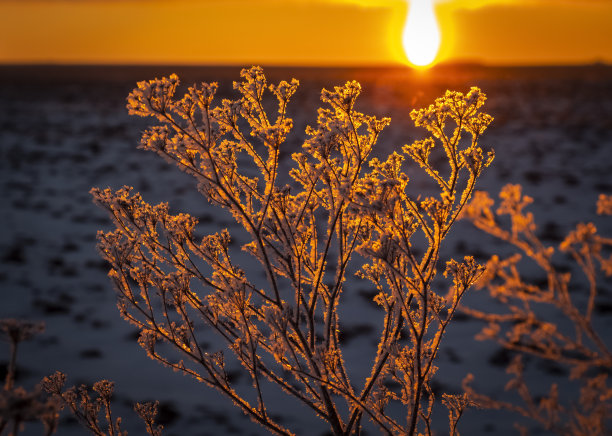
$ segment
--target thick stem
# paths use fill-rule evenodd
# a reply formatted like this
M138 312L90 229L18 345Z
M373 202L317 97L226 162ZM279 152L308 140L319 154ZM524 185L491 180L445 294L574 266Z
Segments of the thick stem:
M15 377L16 369L16 364L17 348L18 342L15 340L11 340L10 345L10 358L6 376L4 390L9 391L13 389Z

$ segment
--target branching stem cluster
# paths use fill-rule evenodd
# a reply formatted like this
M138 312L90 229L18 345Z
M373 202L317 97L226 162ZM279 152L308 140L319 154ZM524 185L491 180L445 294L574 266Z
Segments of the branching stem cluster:
M242 81L233 84L240 97L214 104L217 83L190 87L182 98L176 100L177 76L143 82L127 98L130 114L155 117L161 124L144 132L140 148L153 151L197 179L198 189L208 201L227 210L249 235L250 241L241 247L259 263L267 281L263 287L232 260L228 230L197 239L193 236L197 220L186 214L171 215L167 204L150 205L128 187L116 191L92 189L95 201L110 213L117 230L99 234L99 250L111 266L110 276L116 285L121 315L141 330L140 342L150 357L211 386L227 396L252 419L277 434L289 435L292 431L275 419L266 400L266 385L277 384L328 423L334 435L360 434L363 416L386 434L430 434L434 397L430 384L441 339L461 298L483 270L471 257L448 263L445 274L451 282L443 295L434 290L441 244L472 194L477 179L494 156L483 151L477 141L493 118L479 111L486 98L476 87L465 94L450 91L427 108L411 112L413 120L432 135L391 154L384 162L369 156L388 120L362 114L354 108L362 87L354 81L320 94L326 106L318 110L317 124L309 127L302 151L292 154L291 184L280 186L279 155L293 124L285 109L298 86L297 79L269 86L260 67L242 70ZM339 306L347 296L346 277L351 259L361 258L360 276L378 290L374 299L381 308L381 336L368 379L352 380L340 343ZM203 331L198 322L217 332L250 377L254 394L242 393L229 380L224 351L209 353L201 347ZM440 194L422 199L410 196L408 175L402 170L406 156L431 176ZM461 396L445 396L453 434L467 399ZM434 146L446 155L447 168L435 168L428 158ZM264 101L269 91L279 100L277 113L266 112ZM395 417L387 407L389 401L404 404L405 415ZM412 237L420 231L427 248L414 250ZM159 349L159 341L172 345L173 352Z

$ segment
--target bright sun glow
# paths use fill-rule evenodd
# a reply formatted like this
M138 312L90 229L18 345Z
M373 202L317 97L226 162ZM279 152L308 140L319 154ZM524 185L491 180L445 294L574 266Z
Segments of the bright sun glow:
M426 66L431 64L435 59L440 46L440 32L433 5L433 0L410 0L410 4L406 21L403 32L402 39L404 50L410 62L417 66Z

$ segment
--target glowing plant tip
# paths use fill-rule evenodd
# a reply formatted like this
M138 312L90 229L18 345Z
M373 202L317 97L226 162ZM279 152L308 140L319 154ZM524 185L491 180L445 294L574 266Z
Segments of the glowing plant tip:
M404 49L409 61L416 66L426 66L432 63L435 59L439 49L440 43L440 32L433 5L433 0L411 0L408 11L407 17L402 36L402 41Z

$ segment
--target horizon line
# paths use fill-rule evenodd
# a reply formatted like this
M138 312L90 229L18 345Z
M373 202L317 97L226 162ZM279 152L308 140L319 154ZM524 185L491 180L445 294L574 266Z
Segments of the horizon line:
M0 60L0 68L11 67L125 67L174 67L197 68L228 68L258 65L269 68L329 69L379 69L383 68L396 69L403 69L417 71L448 67L472 67L495 68L526 68L559 67L563 68L574 67L591 67L595 66L612 67L612 61L602 60L595 60L588 62L574 62L516 63L493 63L477 60L449 60L437 62L425 68L421 67L417 68L410 65L396 62L378 63L340 63L336 64L328 63L321 64L311 63L246 62L217 63L201 62L169 62L165 61L157 62L72 62L50 61L36 61L16 62Z

